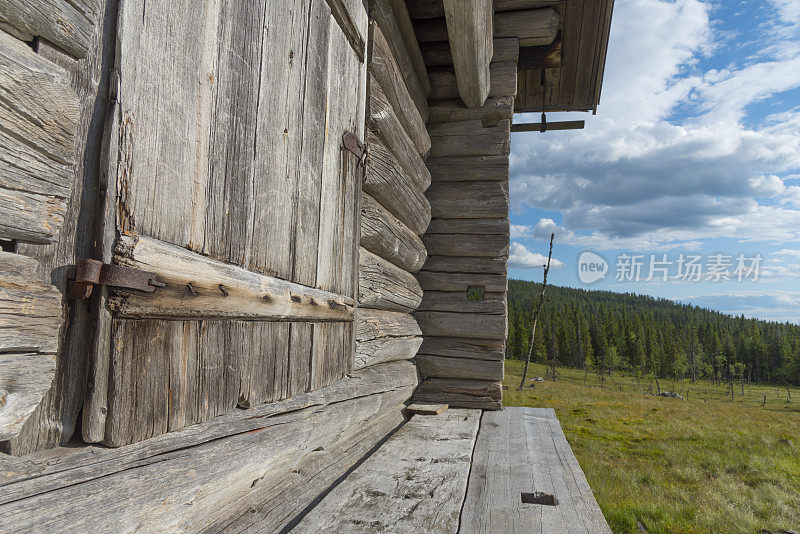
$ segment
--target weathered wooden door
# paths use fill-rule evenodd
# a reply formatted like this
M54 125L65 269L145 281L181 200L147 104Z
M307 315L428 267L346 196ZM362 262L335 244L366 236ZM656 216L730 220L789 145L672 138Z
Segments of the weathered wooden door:
M363 42L368 17L361 1L313 0L210 1L122 0L118 9L117 82L111 85L116 104L108 123L107 203L100 230L98 259L154 274L149 292L102 285L94 291L98 306L96 342L83 421L84 439L118 446L191 425L235 408L284 398L325 385L345 376L352 364L352 323L357 281L359 157L343 146L346 131L363 140L365 81Z

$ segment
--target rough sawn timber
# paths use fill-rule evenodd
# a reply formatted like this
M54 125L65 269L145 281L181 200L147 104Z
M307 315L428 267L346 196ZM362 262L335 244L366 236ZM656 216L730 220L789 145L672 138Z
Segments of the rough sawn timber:
M0 460L4 476L0 483L0 515L7 532L29 532L35 530L78 532L107 529L111 524L117 532L148 531L195 531L229 523L259 503L278 497L279 506L266 506L256 517L272 526L267 530L279 530L401 421L403 404L417 383L416 369L410 362L397 362L371 367L321 390L299 395L289 400L231 412L201 424L123 448L82 447L43 451L23 459Z
M415 273L423 266L427 257L426 248L421 239L409 228L369 195L365 193L362 198L361 207L361 235L360 242L361 246L389 261L408 272Z
M444 9L442 1L436 0L407 0L407 6L409 14L412 19L424 19L440 17L444 16ZM557 6L566 3L566 0L494 0L494 11L498 12L540 8Z
M413 402L449 403L449 405L470 408L480 408L488 410L500 410L502 406L502 385L495 381L434 378L425 378L414 393Z
M458 529L460 512L470 468L471 456L481 417L479 410L448 410L440 414L428 416L415 415L371 456L351 473L308 513L292 532L302 533L339 532L370 534L376 532L417 532L421 529L432 532L454 532Z
M360 252L359 275L359 306L370 308L404 312L410 312L416 309L422 300L422 289L414 276L376 255L361 247Z
M484 412L474 452L468 488L461 516L460 534L486 534L498 532L546 534L556 532L610 534L610 530L552 409L512 407L498 412ZM522 492L528 493L541 492L554 496L558 503L554 506L521 503Z
M166 287L158 288L152 293L137 291L125 291L124 296L112 298L110 307L122 317L188 318L192 317L285 320L344 321L353 320L354 301L348 297L248 271L239 267L210 259L183 248L146 237L121 236L117 244L115 259L118 264L154 274L156 279L166 283Z
M61 227L74 180L75 141L79 112L79 101L70 84L70 80L64 69L34 52L29 46L0 30L0 126L0 234L0 238L35 243L49 243ZM4 15L0 8L0 21Z
M417 354L414 359L422 376L429 377L487 380L501 381L504 376L504 364L503 360L489 361L466 358L454 358L442 356L423 354Z
M10 440L17 438L28 420L52 385L56 369L56 356L59 346L62 317L61 293L41 277L38 261L26 256L0 251L0 452L11 453L16 452Z
M388 101L392 106L399 120L420 154L424 155L428 153L431 143L430 138L425 126L425 122L417 109L404 81L403 75L398 66L394 55L379 25L372 21L370 28L372 35L372 40L369 70L380 84Z
M394 154L384 144L383 139L369 131L367 137L368 151L365 166L365 174L363 189L408 226L415 234L420 235L424 233L431 219L431 208L424 192L430 185L431 176L427 169L423 170L423 175L417 179L407 173Z
M356 339L354 368L358 369L379 363L389 361L405 360L413 358L422 342L421 330L412 316L404 313L360 308L356 314Z
M46 39L74 57L83 58L91 46L95 23L100 12L100 1L93 0L0 0L0 21L5 29L24 41L33 41L37 36Z
M370 16L380 26L405 81L408 91L415 103L423 122L427 122L428 113L427 98L431 90L431 86L429 78L415 39L408 31L411 25L410 20L404 21L397 20L408 16L407 11L401 8L396 0L375 0L370 3Z

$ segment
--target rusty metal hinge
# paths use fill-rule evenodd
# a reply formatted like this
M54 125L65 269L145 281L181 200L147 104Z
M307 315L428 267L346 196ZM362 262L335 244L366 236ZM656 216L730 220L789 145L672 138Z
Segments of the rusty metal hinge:
M166 283L157 280L155 274L123 266L103 263L93 259L82 259L77 262L75 279L69 282L68 298L75 299L84 299L90 296L95 285L103 285L126 289L130 289L153 293L157 287L165 287Z
M344 148L353 154L358 158L360 164L363 164L366 151L366 147L358 138L354 133L347 131L342 135L342 140Z

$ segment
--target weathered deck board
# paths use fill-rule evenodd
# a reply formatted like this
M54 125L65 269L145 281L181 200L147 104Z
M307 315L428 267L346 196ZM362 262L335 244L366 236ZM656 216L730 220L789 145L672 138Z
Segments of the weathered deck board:
M481 428L474 451L472 469L462 514L460 532L464 534L481 533L607 533L611 532L574 456L552 409L526 408L506 408L498 412L484 412L481 423ZM555 496L558 504L554 506L521 503L521 493L544 492Z
M195 531L218 520L230 520L239 503L245 502L263 492L280 492L280 511L267 507L264 512L277 530L340 476L361 456L357 448L365 452L392 429L377 421L399 414L417 382L415 367L406 361L372 367L320 390L285 401L234 411L198 425L119 449L95 447L63 448L35 454L22 459L0 457L0 514L3 532L59 531L64 532L107 531L112 524L115 531Z
M341 532L354 533L394 532L455 532L458 527L459 515L469 473L471 455L478 431L480 412L476 410L448 410L438 415L415 416L333 490L293 529L293 533Z

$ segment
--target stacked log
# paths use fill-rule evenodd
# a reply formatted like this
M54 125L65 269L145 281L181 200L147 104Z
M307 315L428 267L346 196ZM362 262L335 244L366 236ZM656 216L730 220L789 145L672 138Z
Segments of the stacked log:
M426 194L431 206L432 221L422 238L430 257L417 276L423 291L422 303L414 315L423 333L424 340L415 359L423 381L415 394L415 401L447 403L454 407L497 409L501 408L504 351L507 328L506 290L510 232L508 215L509 203L508 188L510 129L516 85L516 73L519 45L517 38L495 38L491 73L491 90L482 108L468 108L460 101L448 43L423 38L422 52L431 70L432 91L429 106L430 155L426 162L432 182ZM435 35L443 21L420 20L417 24L417 35Z
M404 3L396 0L378 0L372 4L368 58L368 74L367 153L361 203L361 225L359 275L359 297L356 324L354 369L362 369L381 363L412 359L422 343L422 332L411 314L422 302L423 290L415 276L427 259L426 247L421 237L430 223L431 207L425 193L432 180L424 159L430 150L431 140L426 124L428 116L427 97L430 91L430 81Z

